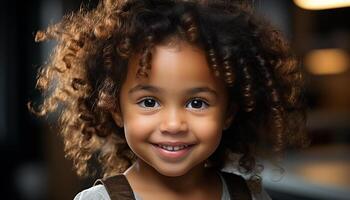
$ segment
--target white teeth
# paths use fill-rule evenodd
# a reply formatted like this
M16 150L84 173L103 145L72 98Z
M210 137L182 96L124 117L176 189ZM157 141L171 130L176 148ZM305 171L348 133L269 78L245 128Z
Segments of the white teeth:
M176 151L181 150L188 147L189 145L174 146L169 146L161 145L157 145L160 147L166 150L171 151Z

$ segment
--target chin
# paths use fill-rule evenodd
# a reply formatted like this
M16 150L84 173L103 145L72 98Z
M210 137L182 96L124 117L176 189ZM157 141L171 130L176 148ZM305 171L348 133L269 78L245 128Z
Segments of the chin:
M156 169L158 172L159 173L165 176L170 177L177 177L182 176L189 172L191 170L181 169L174 169L169 168L165 169Z
M158 172L161 174L168 177L179 177L184 175L187 174L183 172L179 172L171 171L172 172L168 172L162 173L164 172Z

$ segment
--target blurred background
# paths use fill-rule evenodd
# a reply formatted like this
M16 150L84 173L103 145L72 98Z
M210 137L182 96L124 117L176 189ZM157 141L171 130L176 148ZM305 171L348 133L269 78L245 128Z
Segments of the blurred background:
M307 127L312 140L311 147L300 151L287 152L287 159L282 163L285 170L283 178L274 176L274 169L267 167L264 173L264 186L274 200L311 200L324 199L335 200L350 199L350 53L350 2L337 0L255 0L254 4L257 11L267 17L280 29L291 42L292 46L299 58L306 75L306 94L308 106L308 116ZM37 69L44 63L49 54L53 44L49 42L38 44L34 42L35 32L46 27L50 24L58 21L65 14L80 8L82 1L78 0L31 0L25 1L14 0L2 2L0 8L0 119L1 178L2 199L38 200L45 199L72 199L77 192L84 188L91 186L93 179L79 179L72 170L72 163L64 158L62 141L51 128L52 124L42 119L38 119L28 112L26 105L28 101L40 101L40 94L34 89ZM92 8L96 5L97 0L87 0L82 2Z

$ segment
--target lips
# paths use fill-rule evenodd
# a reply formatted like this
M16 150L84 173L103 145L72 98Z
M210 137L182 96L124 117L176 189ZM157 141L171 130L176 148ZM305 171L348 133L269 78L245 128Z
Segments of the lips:
M160 143L156 143L152 144L163 149L170 151L178 151L189 147L193 145L193 143L177 142L162 142Z
M176 146L160 145L158 144L157 146L166 150L171 151L176 151L184 149L190 146L188 145L180 145Z
M194 143L182 142L159 142L155 143L152 144L156 145L169 146L189 146L194 145Z
M172 160L172 161L180 159L186 156L191 150L194 145L193 143L177 142L163 142L159 143L153 144L158 155L164 159L168 160Z

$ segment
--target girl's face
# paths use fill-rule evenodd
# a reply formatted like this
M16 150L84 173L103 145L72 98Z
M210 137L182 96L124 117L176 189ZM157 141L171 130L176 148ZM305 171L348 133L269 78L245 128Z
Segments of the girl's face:
M164 176L180 176L185 174L194 167L201 165L216 149L220 142L225 119L227 104L227 93L223 82L213 76L207 63L203 50L181 41L176 47L164 46L156 46L154 50L151 64L153 68L148 73L148 78L136 78L136 73L138 68L139 56L134 56L129 62L127 78L122 87L120 97L121 114L112 114L117 124L124 126L125 136L128 144L132 151L144 162Z

